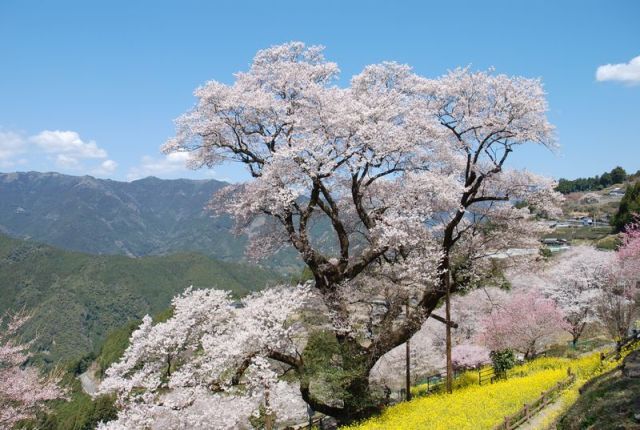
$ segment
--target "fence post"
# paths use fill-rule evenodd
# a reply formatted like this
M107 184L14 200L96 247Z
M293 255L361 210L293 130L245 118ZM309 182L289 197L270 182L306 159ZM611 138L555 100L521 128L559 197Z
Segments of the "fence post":
M525 403L524 406L524 408L525 418L527 422L530 420L530 414L529 405Z
M504 424L504 429L507 430L511 430L510 425L510 421L509 417L505 417Z

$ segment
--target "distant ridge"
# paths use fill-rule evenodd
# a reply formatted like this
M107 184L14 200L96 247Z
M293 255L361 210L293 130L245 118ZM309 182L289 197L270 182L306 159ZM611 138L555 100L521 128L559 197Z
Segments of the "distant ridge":
M131 256L160 255L188 251L198 252L226 261L243 261L246 238L233 236L230 231L232 223L228 217L213 217L204 207L215 192L227 184L221 181L180 179L168 180L150 177L130 182L123 182L86 176L73 176L52 172L17 172L13 173L0 173L0 232L18 238L30 238L64 249L95 254L119 254ZM299 262L291 252L285 252L265 264L285 273L299 270Z

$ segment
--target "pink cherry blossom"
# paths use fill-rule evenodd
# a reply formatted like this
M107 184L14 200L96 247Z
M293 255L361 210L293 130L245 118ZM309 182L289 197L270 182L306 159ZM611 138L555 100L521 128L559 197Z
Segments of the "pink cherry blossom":
M481 337L488 349L495 350L512 349L523 354L527 358L533 357L545 346L557 339L559 333L566 325L562 312L558 309L553 301L544 297L538 290L514 292L504 304L493 311L483 322L483 330Z
M30 343L19 343L16 339L17 331L29 320L29 315L22 312L0 318L0 327L4 327L0 334L0 428L7 429L12 428L18 421L34 417L37 410L46 408L46 401L64 397L65 393L59 385L61 377L55 373L45 376L36 368L32 366L24 366L30 355L29 351Z
M456 345L452 350L452 359L455 367L457 368L466 369L478 367L480 365L488 363L490 361L489 350L481 345L467 344L460 345Z

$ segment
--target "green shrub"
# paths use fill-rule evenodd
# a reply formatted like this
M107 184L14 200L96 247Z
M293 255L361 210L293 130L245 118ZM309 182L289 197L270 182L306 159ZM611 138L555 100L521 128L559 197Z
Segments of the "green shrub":
M516 365L516 359L513 350L509 349L506 349L501 351L492 351L490 354L491 361L496 375L501 377L505 376L507 371L512 368Z

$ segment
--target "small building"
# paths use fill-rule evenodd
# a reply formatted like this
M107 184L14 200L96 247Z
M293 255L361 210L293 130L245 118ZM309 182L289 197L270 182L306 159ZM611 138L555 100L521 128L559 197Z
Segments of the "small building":
M545 245L550 247L554 246L557 247L564 246L568 245L568 241L566 239L558 238L545 238L540 241Z

